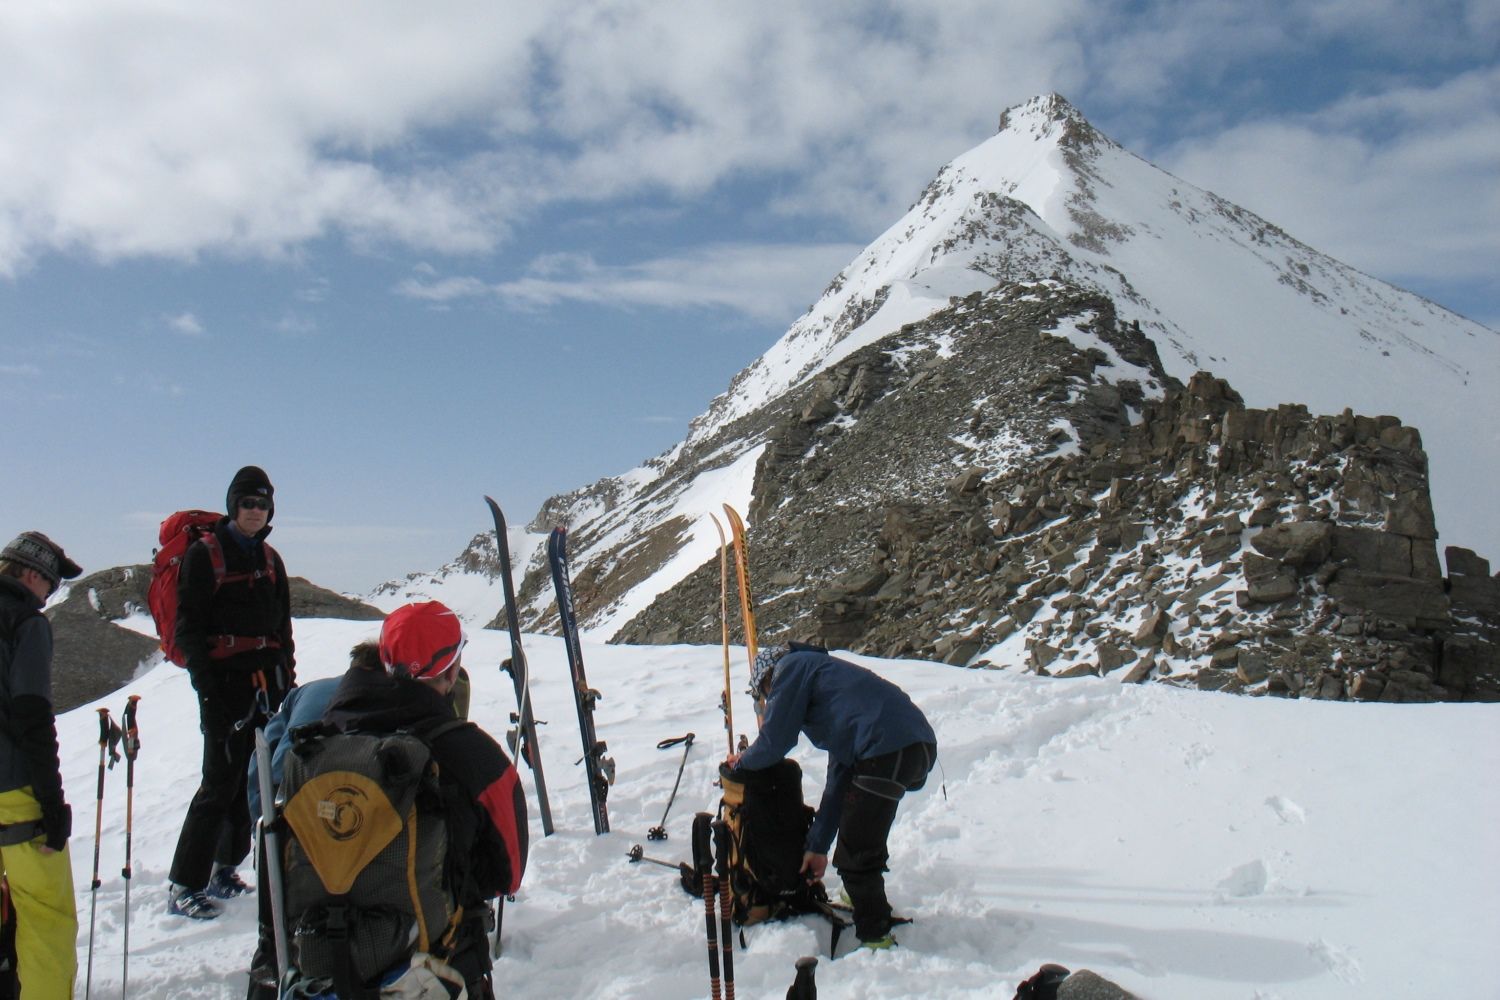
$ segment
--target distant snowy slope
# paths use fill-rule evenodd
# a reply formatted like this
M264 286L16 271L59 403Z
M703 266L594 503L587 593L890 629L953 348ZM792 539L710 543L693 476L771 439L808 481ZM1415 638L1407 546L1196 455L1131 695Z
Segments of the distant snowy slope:
M492 529L475 536L463 553L449 563L430 573L414 573L401 580L388 582L375 589L365 600L386 613L409 602L436 600L448 605L469 627L480 627L493 620L503 607L503 591L498 575L498 551ZM547 535L527 532L523 526L508 525L507 542L511 555L514 580L520 581L534 560L541 558Z
M1473 997L1487 991L1500 924L1492 899L1500 858L1484 845L1500 821L1500 786L1482 777L1500 769L1500 707L1493 705L1365 705L1235 698L1155 686L1135 687L858 658L911 692L939 733L941 771L903 806L892 840L891 895L915 921L893 953L853 955L817 968L823 998L1004 998L1044 960L1093 969L1148 998L1205 1000L1366 1000L1371 997ZM610 805L614 834L592 835L562 642L534 635L527 643L557 835L542 840L537 822L526 884L506 913L505 953L495 968L499 996L697 999L708 993L701 904L682 894L673 872L625 859L666 807L679 755L655 749L663 737L698 734L668 826L669 841L646 844L651 857L684 859L692 812L713 807L715 766L724 749L716 676L719 648L585 646L591 681L600 689L599 732L620 766ZM69 713L60 722L63 771L77 833L71 846L80 915L80 996L89 910L98 705L119 712L127 692L141 694L131 920L130 996L143 1000L241 997L254 940L254 900L235 901L215 925L166 917L165 881L181 817L196 783L200 746L192 690L183 671L164 665L117 694ZM125 785L117 766L106 782L93 988L99 997L120 995ZM807 918L747 931L748 948L734 956L738 993L749 998L783 995L796 957L826 948L826 929ZM511 682L494 668L508 648L503 634L475 629L464 659L474 678L473 717L498 736L513 705ZM299 672L305 680L339 673L352 643L378 633L374 623L298 620ZM823 756L802 746L806 796L815 801L825 773ZM740 726L754 725L742 694L734 705ZM737 690L744 656L735 650Z

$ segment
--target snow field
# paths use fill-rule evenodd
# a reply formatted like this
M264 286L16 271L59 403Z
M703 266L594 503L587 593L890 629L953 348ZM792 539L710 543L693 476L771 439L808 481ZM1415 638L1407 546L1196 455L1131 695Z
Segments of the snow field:
M1500 707L1488 705L1364 705L1241 698L1151 686L1123 688L1107 679L1063 680L851 656L901 684L926 711L940 737L940 771L903 805L891 838L890 896L897 910L915 918L895 951L826 960L828 927L816 917L746 930L747 949L734 953L738 996L781 996L801 955L819 954L818 984L823 997L1005 997L1043 961L1091 968L1149 999L1293 1000L1297 998L1471 997L1493 963L1500 862L1485 846L1500 817L1500 792L1489 778L1500 765ZM723 677L718 647L584 647L590 682L601 691L597 725L618 765L609 836L593 836L562 642L529 635L527 645L556 834L543 840L533 804L531 856L524 887L505 915L505 952L495 967L500 996L687 998L708 995L702 903L683 894L672 871L625 858L633 843L665 861L687 860L691 815L718 802L712 782L726 743L716 696ZM75 813L73 860L80 916L80 996L86 959L99 705L120 711L126 693L142 694L130 931L130 996L141 998L240 997L255 935L253 899L233 901L220 921L198 925L164 915L166 875L184 809L196 786L201 745L191 687L182 671L162 665L123 691L60 719L64 776ZM123 900L124 765L106 779L93 988L102 997L120 992ZM500 739L514 701L511 684L494 666L509 652L505 634L473 629L464 661L474 679L473 718ZM299 675L305 680L342 673L350 645L377 632L375 623L298 620ZM655 743L689 731L697 735L663 842L647 842L644 831L660 822L682 752ZM737 728L753 727L743 649L732 658ZM795 755L806 771L804 795L816 803L825 771L822 754L803 744Z

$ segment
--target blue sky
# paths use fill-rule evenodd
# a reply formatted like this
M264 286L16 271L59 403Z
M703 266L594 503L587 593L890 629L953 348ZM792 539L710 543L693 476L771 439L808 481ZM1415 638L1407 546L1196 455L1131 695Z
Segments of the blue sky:
M1264 4L1061 0L1049 3L701 3L223 4L157 2L13 3L0 10L0 397L6 477L0 532L47 530L89 569L149 559L158 520L180 506L217 506L236 467L261 463L278 485L277 541L293 572L351 591L447 561L485 524L484 492L524 523L547 497L626 470L674 443L732 376L771 344L857 251L897 219L944 163L991 135L1002 108L1056 90L1125 147L1264 216L1311 245L1497 329L1500 325L1500 1L1324 0Z

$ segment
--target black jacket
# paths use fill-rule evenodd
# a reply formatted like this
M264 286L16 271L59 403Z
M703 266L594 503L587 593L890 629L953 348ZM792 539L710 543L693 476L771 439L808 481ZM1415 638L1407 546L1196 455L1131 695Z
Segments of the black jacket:
M280 686L289 688L294 678L295 662L288 577L279 555L262 544L271 527L263 529L248 552L230 532L228 516L212 529L223 553L227 577L267 570L267 551L273 554L274 583L266 574L253 578L227 579L216 591L210 550L202 539L188 548L179 575L175 641L187 656L187 667L197 678L200 672L249 674L261 670L271 682L277 666L284 665L287 673ZM223 658L210 657L211 637L273 638L280 648L250 648Z
M60 850L70 834L71 816L64 799L55 722L51 701L50 673L52 650L51 622L40 613L41 603L32 591L15 578L0 575L0 792L29 786L41 808L47 846Z
M447 819L451 857L465 861L471 897L459 901L466 904L517 891L523 877L529 848L528 818L524 792L512 762L495 740L470 721L430 741L448 807ZM429 686L409 679L394 679L382 674L353 670L345 674L323 717L341 731L384 732L425 727L456 719L452 705Z

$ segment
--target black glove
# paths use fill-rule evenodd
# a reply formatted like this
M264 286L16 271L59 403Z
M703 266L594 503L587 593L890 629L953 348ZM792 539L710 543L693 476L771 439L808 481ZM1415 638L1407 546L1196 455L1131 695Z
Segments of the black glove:
M72 820L71 807L65 803L42 804L42 825L46 837L45 846L54 850L62 850L71 836Z
M212 673L211 668L207 665L190 661L187 667L191 683L195 691L202 695L211 691Z

